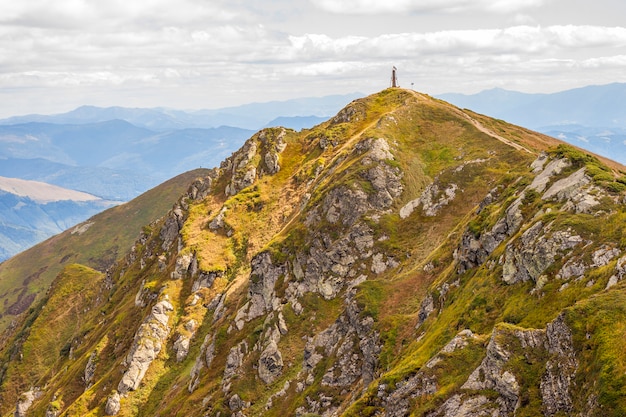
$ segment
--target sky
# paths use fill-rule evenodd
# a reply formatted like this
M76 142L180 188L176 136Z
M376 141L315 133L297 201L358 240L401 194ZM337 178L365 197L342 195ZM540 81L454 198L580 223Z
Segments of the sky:
M24 0L0 2L0 117L35 113L50 114L65 112L82 105L138 107L166 107L186 110L219 108L247 103L360 92L368 95L389 87L392 67L397 67L400 86L434 95L451 92L470 94L496 87L532 93L549 93L587 85L626 82L626 1L620 0L215 0Z

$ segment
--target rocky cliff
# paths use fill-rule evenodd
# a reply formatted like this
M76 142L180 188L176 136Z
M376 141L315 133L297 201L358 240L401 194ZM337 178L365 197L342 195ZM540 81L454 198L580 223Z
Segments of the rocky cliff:
M622 278L626 273L623 230L625 179L620 167L530 131L465 111L413 91L390 89L350 104L328 122L300 133L279 127L261 130L210 174L196 180L165 217L147 226L125 258L103 272L76 265L66 266L43 298L5 333L1 362L0 409L1 415L117 416L497 416L622 415L626 413L623 340L626 299Z

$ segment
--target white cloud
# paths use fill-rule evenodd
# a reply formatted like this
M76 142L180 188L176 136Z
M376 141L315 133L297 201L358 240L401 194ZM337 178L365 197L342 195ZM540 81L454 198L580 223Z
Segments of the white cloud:
M490 54L496 60L505 55L509 61L514 55L535 55L602 46L618 48L626 45L626 28L609 28L590 26L552 26L545 28L534 26L516 26L502 29L455 30L424 33L408 33L386 34L375 37L346 37L332 38L326 35L310 34L289 37L290 44L283 49L284 56L297 57L304 60L311 59L334 59L343 58L368 60L380 58L409 57L417 58L426 55L438 55L443 57L450 55L470 56L477 53Z
M382 13L396 14L438 12L451 13L456 13L479 10L497 13L513 13L525 9L538 7L546 2L542 0L388 0L384 1L376 0L309 0L317 7L328 12L342 14L369 14L374 15Z
M170 105L185 102L187 107L206 107L209 100L219 104L305 95L374 90L388 85L390 67L398 65L401 84L416 80L417 87L434 94L447 91L471 92L495 86L526 89L557 88L626 80L626 28L619 26L546 24L543 10L563 12L564 0L277 0L253 2L242 0L147 0L143 1L103 0L32 0L0 2L0 102L7 103L0 112L15 111L18 102L28 109L47 100L51 107L62 100L83 105L86 99L93 103L128 104ZM124 102L114 100L123 96Z

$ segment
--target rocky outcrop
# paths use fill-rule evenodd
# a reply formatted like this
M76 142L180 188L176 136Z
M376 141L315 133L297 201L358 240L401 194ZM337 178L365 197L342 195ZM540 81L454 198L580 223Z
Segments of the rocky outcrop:
M401 208L399 214L402 219L406 218L417 208L421 206L424 216L431 217L435 217L442 208L447 205L456 197L456 193L458 189L458 185L453 183L449 184L446 188L442 189L437 182L434 182L426 187L426 188L420 197L411 201Z
M486 355L481 364L469 377L461 389L470 390L491 390L495 391L499 394L498 401L500 412L504 415L511 415L518 405L520 387L516 377L510 371L506 370L506 365L512 356L512 352L508 350L506 344L502 343L501 339L500 330L495 328L486 351Z
M131 348L124 361L127 369L117 387L118 392L122 395L137 389L147 370L152 362L160 352L170 330L168 326L169 317L169 313L173 310L173 306L166 300L162 300L153 306L150 313L140 326L135 335Z
M272 311L276 310L280 304L280 300L275 296L275 285L279 277L287 272L285 265L274 265L271 256L270 252L262 252L251 261L252 270L250 275L249 296L249 300L238 312L235 319L235 325L240 331L246 322Z
M280 171L279 159L279 155L283 152L287 145L284 139L287 132L284 128L279 129L264 130L259 133L258 137L261 144L261 152L263 161L266 166L261 169L261 174L266 173L272 175Z
M284 150L286 146L284 139L287 132L284 128L272 128L263 130L254 137L248 140L239 151L235 153L221 164L221 169L230 175L230 182L226 185L225 194L231 196L236 194L241 190L253 184L259 176L266 174L276 174L280 169L279 160L279 156Z
M468 345L469 341L475 337L470 330L464 330L460 332L416 373L412 376L395 384L395 389L388 393L386 384L382 384L378 386L377 396L380 400L384 411L381 415L387 417L404 417L410 414L411 406L411 402L420 397L430 396L436 392L438 388L438 381L433 369L438 363L444 361L446 356L460 349L465 349Z
M162 249L166 251L169 249L173 242L178 240L180 231L181 230L185 220L185 215L182 210L180 206L176 206L167 216L163 225L160 231L160 237L162 241Z
M545 346L547 351L550 356L546 364L546 370L541 378L540 387L544 412L545 416L552 416L560 412L569 415L572 409L572 398L570 389L574 380L578 367L578 363L573 345L572 333L565 321L565 317L562 313L558 318L548 324L546 331L546 342Z
M394 200L402 194L404 187L401 181L402 173L400 169L392 166L387 162L395 160L388 143L384 138L370 139L359 142L355 147L355 153L366 153L361 160L361 164L370 168L362 172L361 176L372 185L373 190L368 197L368 202L371 208L381 210L388 208Z
M261 380L266 384L270 384L274 381L281 375L283 367L284 366L281 352L279 350L276 342L272 340L261 354L258 365L258 374Z
M89 357L88 361L85 368L84 373L83 380L85 384L85 390L91 387L96 370L98 357L97 358L98 351L93 351Z
M18 399L14 413L14 417L26 417L29 409L37 399L41 397L42 393L39 389L35 388L21 394Z
M590 177L586 174L586 168L583 167L567 177L557 181L543 194L542 199L547 200L556 200L561 202L565 202L563 209L572 211L576 213L590 213L594 207L600 204L599 198L603 193L599 188L590 185L592 181Z
M463 235L461 244L455 253L455 258L458 262L457 272L461 273L481 265L498 246L506 239L514 235L522 226L523 220L521 209L526 194L532 192L542 193L554 176L559 174L566 168L571 166L571 162L564 158L549 161L546 155L542 153L531 165L532 172L537 174L531 183L522 191L518 197L506 210L504 214L490 230L481 230L478 235L468 230ZM500 190L496 188L487 195L479 207L479 212L493 201L494 195Z
M213 361L215 353L215 336L212 334L207 334L201 346L200 351L194 363L194 365L190 373L190 379L188 387L188 391L191 393L195 391L199 385L200 381L200 373L203 368L209 368Z
M569 415L572 410L571 388L578 368L578 362L575 355L571 331L565 320L565 316L562 314L548 324L545 330L524 329L504 327L498 327L494 330L486 351L486 355L482 362L470 375L461 388L461 393L453 395L443 404L427 416L513 416L521 403L521 384L520 377L514 374L510 362L516 357L525 356L528 366L539 359L545 361L544 371L541 377L540 390L544 416L553 416L560 412ZM487 397L479 392L485 390L494 391L499 395Z
M569 280L572 278L581 279L588 270L601 267L609 264L609 262L620 254L619 249L605 246L594 251L591 255L591 263L587 264L584 260L576 257L570 258L563 266L556 275L556 279Z
M332 387L349 387L360 379L365 387L374 379L378 362L378 356L380 349L379 333L372 328L374 323L372 317L362 317L354 299L356 288L348 291L346 301L346 311L328 328L314 336L308 338L304 352L303 370L308 376L312 373L321 360L325 357L336 357L334 364L327 369L322 378L322 385Z
M105 415L110 416L114 416L118 414L120 410L121 406L121 398L118 392L114 390L108 397L105 406Z
M244 340L237 345L231 348L227 357L223 375L222 388L224 392L229 392L231 384L230 383L231 379L238 373L242 365L245 358L249 351L248 343Z
M615 285L626 276L626 255L618 259L616 264L615 273L610 277L606 287L606 289L610 288Z
M357 122L364 119L366 114L365 112L366 110L362 103L356 101L352 101L349 105L345 107L337 113L338 114L329 120L333 124L346 123L353 122Z
M179 335L179 336L174 343L173 348L176 354L176 362L182 362L186 358L189 352L190 343L190 339L183 335Z
M543 272L554 263L556 257L562 255L582 242L583 238L567 230L552 231L550 225L545 226L540 220L523 233L518 242L514 242L506 246L505 260L503 267L502 280L508 284L532 280L536 282Z

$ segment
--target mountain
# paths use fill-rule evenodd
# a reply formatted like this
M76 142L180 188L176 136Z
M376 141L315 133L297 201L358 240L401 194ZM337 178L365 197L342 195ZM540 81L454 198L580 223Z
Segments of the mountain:
M46 224L45 219L34 225L28 224L33 233L47 233L46 238L54 234L56 235L0 264L0 299L4 307L1 312L0 321L0 328L4 329L20 313L28 309L37 296L42 296L56 276L67 263L76 262L104 271L116 261L125 255L143 229L152 222L166 214L180 194L184 192L193 180L206 174L209 170L199 169L182 174L144 193L130 202L104 210L105 207L99 207L95 215L83 223L75 226L76 222L60 224L55 228ZM29 209L33 211L40 210L53 218L54 213L45 206L35 206L32 200L20 200L14 195L0 195L0 215L19 225L19 220L13 219L7 209L12 208L11 204L15 201L22 206L17 212ZM60 201L55 204L69 206L78 202ZM14 199L10 204L4 203L9 199Z
M498 118L548 134L559 137L568 142L626 164L626 145L623 137L626 126L626 111L623 104L626 99L626 83L615 83L606 85L585 87L549 94L528 94L504 90L498 88L484 91L473 95L453 94L443 94L438 97L461 107Z
M44 175L60 177L67 168L56 166L52 171L50 163L90 169L98 168L101 177L121 175L126 179L137 173L140 184L154 186L158 182L202 165L210 167L216 165L239 146L253 131L238 128L226 127L203 129L184 129L160 132L138 127L124 120L112 120L103 122L80 124L58 124L34 122L12 125L0 126L0 159L0 166L16 159L24 160L32 159L48 161L29 175L41 179ZM76 189L93 191L101 184L87 184L76 184ZM204 149L202 153L188 151L197 148ZM109 190L114 183L109 183Z
M295 116L291 117L279 117L274 119L264 126L265 128L270 127L283 127L292 129L296 130L300 130L313 127L329 119L331 117L305 116Z
M35 248L48 254L48 258L25 252L0 265L4 333L0 347L0 415L93 416L432 416L626 415L624 329L626 306L624 228L625 167L545 135L466 110L416 92L394 88L352 102L325 123L299 132L283 128L267 128L251 136L243 147L189 186L165 216L147 225L124 256L120 245L104 263L95 262L65 234ZM99 228L97 258L106 255L126 225L122 217L115 217L116 228ZM79 227L85 237L99 222Z
M118 201L128 201L159 183L155 178L135 172L130 169L117 170L101 167L75 166L58 163L42 158L25 159L15 158L0 159L0 176L43 182L65 188L84 192L99 196L104 199Z
M30 181L12 178L0 177L0 245L0 262L82 221L87 217L95 214L118 203L101 199L92 195L36 181Z
M313 126L334 114L348 98L357 94L292 100L284 102L257 103L229 108L191 112L167 109L148 109L115 107L103 108L83 106L65 114L19 116L0 121L0 176L39 181L93 194L107 200L128 201L161 182L186 171L201 167L214 167L240 146L255 131L238 127L224 126L227 122L257 128L267 124L280 123L300 129ZM51 205L44 208L30 202L29 210L21 209L19 213L7 206L3 213L3 236L0 240L0 261L60 231L62 226L70 227L96 213L94 204L90 203L55 205L56 215L68 220L59 222L49 218L42 223L42 217L46 217ZM45 224L44 228L37 231L28 225ZM299 116L316 112L322 116ZM64 206L68 213L61 213Z
M137 127L157 131L168 131L189 128L213 128L223 126L228 126L256 130L261 128L278 117L294 117L314 114L319 117L329 117L337 112L346 102L364 96L360 93L319 97L309 97L280 101L275 101L260 103L252 103L231 107L190 111L186 111L162 108L139 108L82 106L69 112L55 115L31 115L11 117L0 121L0 125L10 125L31 123L78 124L91 124L116 120L123 120Z

